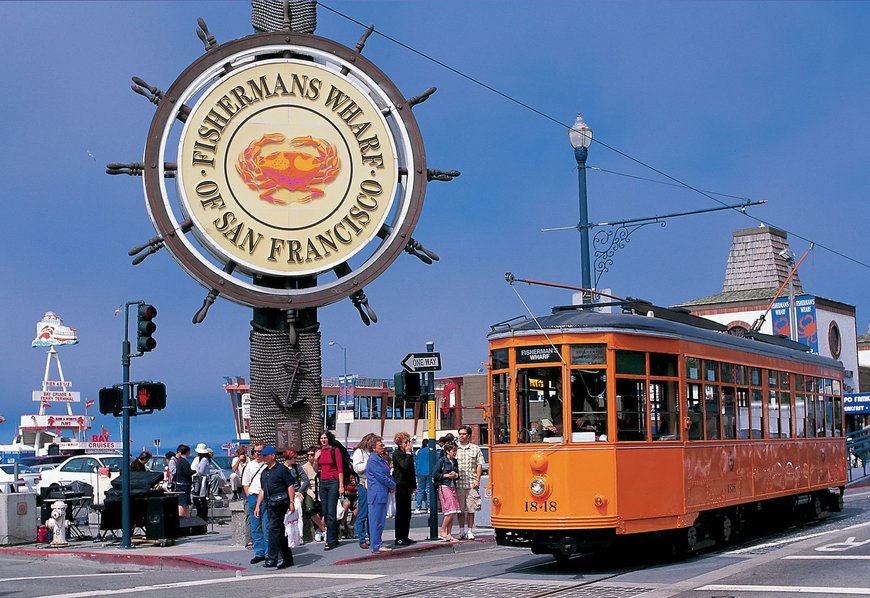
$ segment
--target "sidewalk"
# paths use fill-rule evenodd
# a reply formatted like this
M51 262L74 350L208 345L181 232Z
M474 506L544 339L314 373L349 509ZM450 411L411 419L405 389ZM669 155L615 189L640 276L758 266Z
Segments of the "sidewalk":
M122 549L119 542L84 540L71 541L67 548L52 548L47 544L27 544L11 547L0 547L0 554L37 556L48 558L55 555L75 555L83 558L113 563L131 563L154 567L178 567L190 569L232 570L255 572L265 570L261 564L251 565L252 550L232 544L231 525L209 525L210 534L177 538L173 546L159 546L149 542L137 542L135 538L131 549ZM303 546L292 549L296 566L315 566L350 565L375 559L405 558L427 554L464 552L492 546L495 539L491 528L475 528L475 539L449 543L440 540L430 541L426 515L413 515L410 537L418 544L406 547L393 546L393 520L388 518L384 535L385 545L393 548L393 552L375 554L360 548L356 540L342 540L340 546L330 551L324 551L324 542L306 542Z

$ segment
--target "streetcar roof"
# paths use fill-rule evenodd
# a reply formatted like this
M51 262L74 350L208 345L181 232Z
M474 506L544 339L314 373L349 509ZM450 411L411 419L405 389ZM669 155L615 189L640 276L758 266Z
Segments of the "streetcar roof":
M603 332L616 332L624 334L656 335L684 339L711 345L781 358L803 363L842 370L844 364L833 359L792 348L783 344L799 345L768 335L759 335L755 338L744 338L713 330L656 317L626 313L602 313L583 308L555 307L550 315L514 322L507 322L493 326L493 331L486 336L490 340L522 336L549 334Z

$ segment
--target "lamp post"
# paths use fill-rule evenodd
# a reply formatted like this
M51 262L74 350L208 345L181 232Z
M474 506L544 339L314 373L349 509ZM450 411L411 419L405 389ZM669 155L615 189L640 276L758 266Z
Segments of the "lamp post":
M342 397L341 404L347 410L347 393L348 387L347 364L347 351L345 347L336 341L329 341L328 346L337 346L343 351L343 361L344 381L342 385L340 385ZM344 439L346 445L348 441L350 423L346 423L345 426L345 437ZM336 423L337 425L338 413L338 406L336 406Z
M586 175L586 163L588 152L588 148L592 140L592 130L585 122L579 112L568 135L570 143L573 147L578 170L580 217L578 228L580 233L581 257L581 286L585 289L592 288L591 276L588 211L587 204Z

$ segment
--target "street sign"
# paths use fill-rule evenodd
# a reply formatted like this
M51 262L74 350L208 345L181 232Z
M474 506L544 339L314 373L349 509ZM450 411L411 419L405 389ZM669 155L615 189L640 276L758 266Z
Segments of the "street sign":
M408 354L401 363L404 369L412 373L429 372L434 372L442 370L441 361L441 357L439 352L428 352L424 353L416 353Z

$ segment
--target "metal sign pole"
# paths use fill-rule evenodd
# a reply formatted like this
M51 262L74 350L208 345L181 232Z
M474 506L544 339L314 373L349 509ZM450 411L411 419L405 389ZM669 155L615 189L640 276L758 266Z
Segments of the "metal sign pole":
M427 495L429 512L430 541L439 539L438 530L438 502L435 492L434 476L436 465L437 442L435 437L436 431L437 406L435 400L434 373L429 371L426 375L426 387L428 411L428 435L430 443L429 462L429 486ZM434 352L434 342L428 341L426 347L428 352Z
M129 333L129 306L138 304L138 302L130 303L128 302L125 307L125 323L124 338L122 345L123 393L122 416L122 465L121 469L122 489L122 537L121 548L128 549L132 548L131 534L130 473L130 412L133 407L132 402L130 380L130 362L131 364Z

